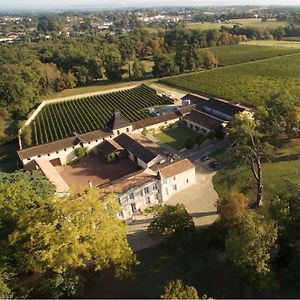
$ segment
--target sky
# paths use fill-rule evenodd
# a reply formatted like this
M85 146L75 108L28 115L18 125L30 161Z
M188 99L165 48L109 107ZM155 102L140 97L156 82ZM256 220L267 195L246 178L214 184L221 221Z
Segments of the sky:
M300 6L300 0L226 0L228 1L220 0L139 0L70 0L0 0L0 9L33 9L66 8L70 9L75 8L85 8L92 7L105 8L112 7L117 8L126 7L169 6L203 6L234 5L295 5Z

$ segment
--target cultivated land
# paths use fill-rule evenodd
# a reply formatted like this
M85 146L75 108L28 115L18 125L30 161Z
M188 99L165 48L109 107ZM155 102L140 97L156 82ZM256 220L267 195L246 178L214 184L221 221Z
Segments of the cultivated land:
M298 41L290 40L286 40L286 39L282 41L274 40L253 40L245 42L242 42L241 45L247 45L264 46L277 48L280 47L288 48L292 49L292 48L296 49L300 49L300 37Z
M202 49L201 52L205 52L207 50L214 52L217 57L219 62L219 66L226 66L241 63L258 60L279 56L296 53L300 53L300 43L298 43L298 47L292 48L294 47L287 47L292 43L282 42L281 41L281 45L287 45L282 47L269 47L272 45L267 43L266 45L260 44L252 44L251 42L247 42L237 45L233 45L217 47ZM271 41L275 46L276 46L276 41Z
M82 133L97 130L103 128L111 117L114 109L119 109L124 117L131 122L143 119L149 116L145 109L149 107L166 104L170 104L170 102L156 94L156 92L144 87L140 86L135 88L131 89L74 100L60 102L46 105L38 114L30 125L32 133L32 145L37 145L65 138L71 136L73 132Z
M246 63L202 72L171 77L161 80L161 82L193 91L235 100L250 105L262 105L266 99L270 98L275 92L288 91L296 98L300 98L300 67L300 54L286 56L267 59L262 61Z
M168 145L178 150L185 148L185 143L188 138L190 138L194 139L197 135L195 132L183 126L181 126L171 129L166 129L159 133L154 135L155 138Z

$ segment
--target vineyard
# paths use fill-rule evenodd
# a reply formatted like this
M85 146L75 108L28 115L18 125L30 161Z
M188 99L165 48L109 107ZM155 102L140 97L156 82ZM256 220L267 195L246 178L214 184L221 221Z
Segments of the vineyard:
M282 91L289 91L293 97L300 99L300 55L295 55L279 57L257 62L252 62L240 65L231 66L212 70L162 79L161 82L171 85L188 89L195 92L201 92L216 96L239 101L243 103L256 106L264 103L264 100L270 98L274 93Z
M32 136L32 146L50 142L72 136L72 132L82 133L104 128L106 124L111 117L114 109L118 108L126 119L131 122L147 118L149 115L145 112L145 108L166 104L171 104L167 100L157 95L155 91L143 86L139 86L131 89L74 100L55 103L44 106L30 125Z

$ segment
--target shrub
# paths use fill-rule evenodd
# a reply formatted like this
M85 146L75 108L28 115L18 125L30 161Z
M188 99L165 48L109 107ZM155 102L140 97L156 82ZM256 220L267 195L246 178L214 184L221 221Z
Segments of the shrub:
M225 135L224 127L222 126L218 126L215 130L215 135L216 139L220 140L224 139Z
M161 299L199 299L199 297L197 291L193 286L189 286L185 284L180 280L176 279L178 280L169 281L165 287L162 296L161 294Z
M75 154L78 158L82 158L82 157L86 156L87 153L85 148L81 147L75 149Z
M105 157L105 160L109 163L113 162L114 160L115 162L116 156L115 152L113 152L109 154Z
M147 136L149 133L149 132L145 127L141 133L143 136Z

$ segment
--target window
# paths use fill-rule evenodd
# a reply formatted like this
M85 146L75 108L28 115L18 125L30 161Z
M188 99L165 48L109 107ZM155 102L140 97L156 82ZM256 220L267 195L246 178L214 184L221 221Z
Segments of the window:
M129 128L126 128L126 132L129 132Z
M65 148L64 151L67 151Z
M145 204L150 204L151 203L150 198L151 197L146 197L145 202Z
M177 185L175 185L177 184L173 185L173 191L177 191Z
M167 124L167 121L164 123Z
M158 185L155 183L153 186L153 190L158 190Z
M158 201L159 199L159 194L156 194L155 196Z
M174 182L176 180L176 176L174 176L173 178Z
M32 158L27 158L28 161L32 160L30 159Z
M88 144L91 144L89 141Z
M50 154L46 154L49 156L50 156Z
M144 195L143 190L141 190L140 193L141 197L145 196Z
M41 156L42 155L38 155L39 159Z
M167 187L165 190L166 195L167 194L168 195L169 194L168 189Z
M132 201L134 198L134 194L132 193L130 193L129 197Z
M189 179L186 179L186 183L188 184L189 183Z
M118 213L118 215L120 218L124 218L124 215L122 211Z
M137 204L133 203L132 202L131 207L132 212L136 212L137 211L136 206L136 205Z
M58 152L60 151L56 151L56 154L60 153Z
M94 141L97 143L98 141L99 140Z
M145 187L144 190L145 194L148 194L149 192L149 187Z
M117 135L121 134L120 133L119 129L118 131L117 129Z

